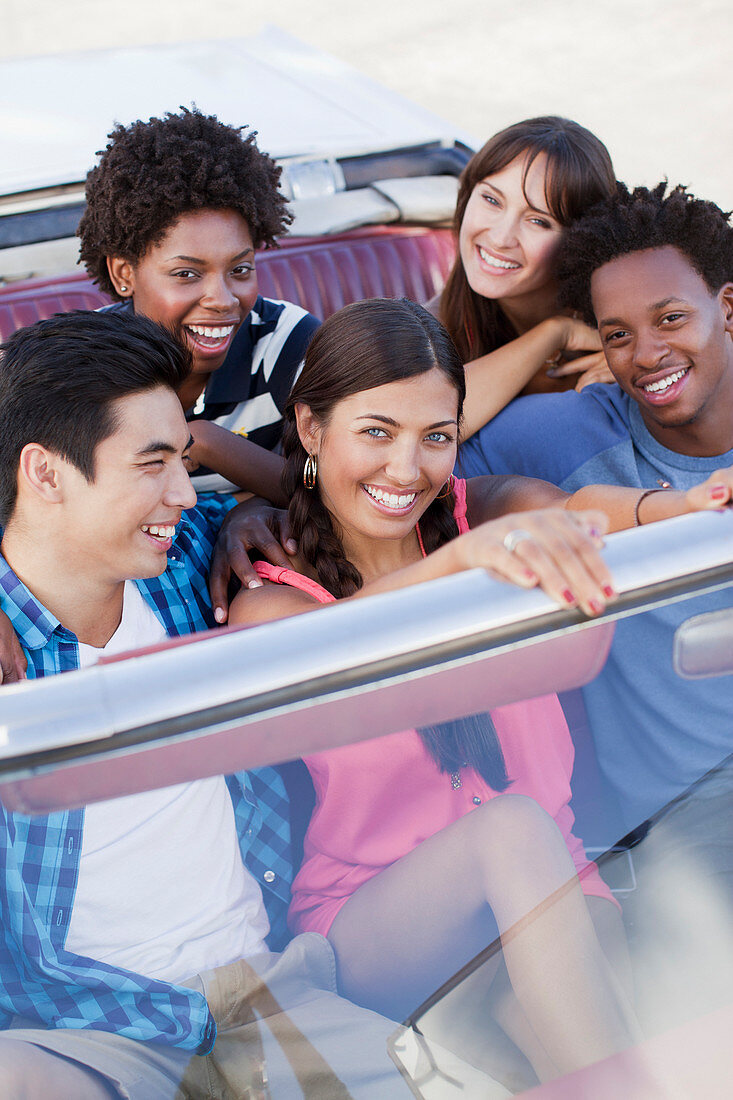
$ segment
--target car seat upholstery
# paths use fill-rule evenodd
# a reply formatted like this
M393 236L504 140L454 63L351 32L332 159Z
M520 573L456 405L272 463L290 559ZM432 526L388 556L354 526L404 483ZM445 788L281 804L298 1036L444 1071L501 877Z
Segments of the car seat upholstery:
M360 229L332 237L284 239L279 248L262 252L257 257L259 289L263 296L297 303L322 320L346 304L369 297L406 297L419 302L427 301L443 286L454 256L453 236L450 230L410 226L387 227L379 226ZM79 273L12 283L0 288L0 337L5 340L17 329L57 313L78 309L95 309L109 302L109 298L91 283L86 273Z

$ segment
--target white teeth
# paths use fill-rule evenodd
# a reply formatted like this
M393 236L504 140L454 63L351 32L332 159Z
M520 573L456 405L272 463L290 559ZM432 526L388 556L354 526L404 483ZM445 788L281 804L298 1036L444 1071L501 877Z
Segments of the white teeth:
M402 495L394 494L389 494L378 488L374 488L369 486L364 487L368 494L384 505L392 508L399 509L407 507L416 499L417 492Z
M488 253L482 248L479 245L479 252L482 259L488 265L510 270L517 269L521 266L516 263L502 260Z
M683 369L672 374L656 382L643 386L644 391L654 393L667 391L666 390L687 373L687 369Z
M213 339L222 339L229 336L235 325L222 326L218 327L198 325L191 325L186 327L188 327L190 331L197 335Z
M173 538L175 534L175 526L170 526L142 525L142 531L151 535L162 539Z

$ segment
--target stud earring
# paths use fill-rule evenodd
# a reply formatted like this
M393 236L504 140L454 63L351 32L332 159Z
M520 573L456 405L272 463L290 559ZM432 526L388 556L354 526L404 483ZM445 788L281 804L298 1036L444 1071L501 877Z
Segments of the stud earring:
M122 284L121 284L119 289L121 293L126 293L128 289L126 285Z
M303 480L304 487L311 492L315 488L317 476L317 456L314 454L308 454L304 467Z

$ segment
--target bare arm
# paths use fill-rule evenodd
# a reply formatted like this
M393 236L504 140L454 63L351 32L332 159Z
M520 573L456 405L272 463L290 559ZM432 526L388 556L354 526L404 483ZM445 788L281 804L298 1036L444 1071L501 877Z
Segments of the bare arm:
M472 526L511 511L517 512L546 507L562 507L571 511L600 510L609 518L609 531L617 531L701 510L709 510L730 504L733 499L733 468L717 470L704 482L686 492L673 490L647 491L639 488L597 484L586 486L571 495L546 481L518 476L487 476L469 479L467 484L468 519Z
M463 440L469 438L508 404L547 362L563 351L591 351L589 355L573 360L572 373L598 368L600 359L605 363L597 332L581 322L569 317L558 315L545 320L526 333L500 348L465 365L467 391L464 406L464 417L461 436Z
M190 454L192 464L206 466L241 488L283 506L287 504L282 488L281 480L284 463L282 457L261 447L213 422L195 419L189 425L194 441Z
M613 591L609 573L598 552L606 522L605 516L598 512L569 514L561 508L507 515L483 524L446 544L423 559L368 583L349 600L387 592L473 568L484 568L491 574L525 588L540 586L562 606L579 606L588 614L600 614ZM260 622L302 612L321 605L301 593L291 597L276 596L272 590L278 587L266 584L262 588L243 593L232 603L230 622ZM519 527L530 535L521 555L506 546L504 539Z

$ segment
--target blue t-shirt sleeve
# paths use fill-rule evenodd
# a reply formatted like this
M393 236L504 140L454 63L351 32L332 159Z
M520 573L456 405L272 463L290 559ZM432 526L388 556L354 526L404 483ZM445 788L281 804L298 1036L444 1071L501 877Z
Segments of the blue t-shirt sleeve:
M628 435L628 429L619 413L618 398L623 396L616 386L595 385L579 393L572 391L560 394L533 395L515 400L459 448L456 472L464 477L515 474L538 478L559 484L591 457Z

